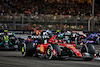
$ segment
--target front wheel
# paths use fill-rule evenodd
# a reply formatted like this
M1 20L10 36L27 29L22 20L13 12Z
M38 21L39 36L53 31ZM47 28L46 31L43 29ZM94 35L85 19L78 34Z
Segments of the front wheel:
M50 59L48 60L53 59L53 48L51 44L49 45L48 46L46 50L46 58Z

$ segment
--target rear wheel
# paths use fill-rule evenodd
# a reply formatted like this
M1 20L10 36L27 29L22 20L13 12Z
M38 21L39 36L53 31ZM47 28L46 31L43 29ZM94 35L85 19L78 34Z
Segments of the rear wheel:
M22 48L22 55L25 56L33 56L34 49L32 43L30 42L25 42L27 43L23 43Z
M86 58L83 58L84 60L89 61L93 59L94 58L95 50L94 46L91 44L87 44L87 45L82 47L81 53L89 53L90 57L88 57L88 54Z

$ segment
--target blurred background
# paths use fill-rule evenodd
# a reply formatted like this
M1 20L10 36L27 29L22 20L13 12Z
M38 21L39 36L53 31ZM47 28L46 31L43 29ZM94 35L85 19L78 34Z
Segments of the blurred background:
M58 29L63 30L74 30L91 31L100 31L100 0L0 0L0 30L2 30L6 28L9 30L32 30L36 29L39 30L50 29L54 31Z

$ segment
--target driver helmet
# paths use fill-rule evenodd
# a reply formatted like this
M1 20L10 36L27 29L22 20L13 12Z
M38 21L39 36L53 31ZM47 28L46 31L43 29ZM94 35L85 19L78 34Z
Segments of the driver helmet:
M92 34L91 33L90 38L94 38L95 36L96 35Z
M8 30L6 28L4 31L4 35L8 35Z
M47 35L52 35L52 31L50 30L45 31L49 34Z
M56 30L57 34L60 34L61 32L62 31L58 29Z
M35 35L39 35L40 32L38 31L34 32L37 34Z
M58 38L62 39L63 38L63 34L60 34L59 33Z
M68 44L69 42L70 44L70 40L69 36L65 36L65 38Z

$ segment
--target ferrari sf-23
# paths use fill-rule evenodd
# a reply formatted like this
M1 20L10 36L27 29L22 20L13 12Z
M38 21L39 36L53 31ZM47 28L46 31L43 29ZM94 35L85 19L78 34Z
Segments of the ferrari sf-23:
M27 38L28 39L24 41L22 45L22 54L24 57L27 56L38 56L36 57L41 56L46 57L48 59L63 58L61 57L65 58L64 57L66 58L66 56L69 57L74 57L83 58L85 60L92 60L94 58L95 50L94 46L93 45L89 43L88 45L88 43L82 44L81 50L80 51L77 49L75 44L70 42L71 41L65 40L66 38L67 37L68 40L68 37L66 36L64 36L60 39L57 35L52 35L54 36L50 37L46 35L33 35L35 36L30 36Z

